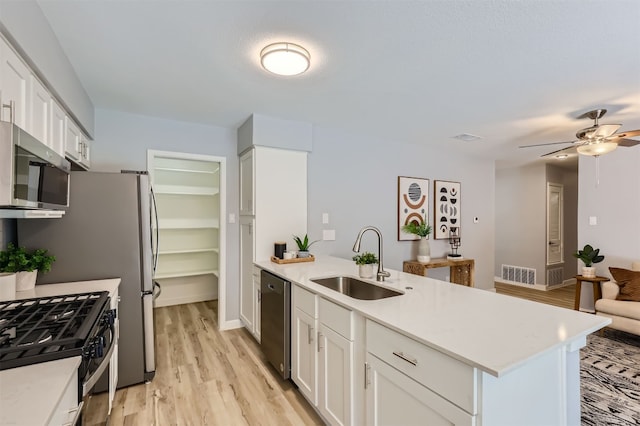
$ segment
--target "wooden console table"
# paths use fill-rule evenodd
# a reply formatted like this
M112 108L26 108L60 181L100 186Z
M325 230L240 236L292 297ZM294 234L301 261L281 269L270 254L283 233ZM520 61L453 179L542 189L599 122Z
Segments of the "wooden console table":
M610 281L610 278L602 277L585 277L581 275L575 276L576 282L576 288L574 304L574 310L579 310L580 308L581 286L583 281L592 283L593 287L593 299L594 303L601 298L601 289L600 282Z
M474 267L475 263L474 259L465 258L458 260L454 260L446 258L436 258L426 263L415 261L403 261L403 271L409 273L422 276L427 276L427 269L445 267L450 267L450 282L467 286L474 287Z

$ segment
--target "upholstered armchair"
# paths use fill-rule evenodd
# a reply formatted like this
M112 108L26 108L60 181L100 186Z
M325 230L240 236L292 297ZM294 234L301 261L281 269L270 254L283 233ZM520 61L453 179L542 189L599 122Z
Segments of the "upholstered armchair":
M602 298L595 303L596 314L602 316L612 319L612 323L608 327L615 329L638 335L640 335L640 301L620 300L620 287L615 280L603 282L601 287L602 293ZM640 261L632 263L632 268L633 271L640 271ZM625 289L626 285L621 288Z

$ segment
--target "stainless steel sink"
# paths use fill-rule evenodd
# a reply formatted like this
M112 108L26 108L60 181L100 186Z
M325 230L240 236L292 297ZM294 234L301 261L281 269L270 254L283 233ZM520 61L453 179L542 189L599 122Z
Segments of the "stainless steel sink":
M310 280L313 282L356 299L367 300L375 300L402 295L403 293L363 281L357 279L352 277L344 276L337 276L331 277Z

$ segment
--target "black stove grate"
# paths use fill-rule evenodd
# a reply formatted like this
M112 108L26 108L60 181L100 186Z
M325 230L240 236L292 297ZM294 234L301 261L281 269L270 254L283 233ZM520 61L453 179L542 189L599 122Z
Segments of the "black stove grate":
M0 370L73 356L82 355L82 348L109 301L108 291L79 294L0 302Z

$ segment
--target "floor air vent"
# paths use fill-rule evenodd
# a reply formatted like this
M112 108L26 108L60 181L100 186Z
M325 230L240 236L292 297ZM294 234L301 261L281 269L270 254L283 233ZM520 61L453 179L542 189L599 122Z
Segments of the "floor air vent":
M547 272L547 278L546 282L547 286L553 286L563 284L564 278L563 279L563 274L564 268L560 267L558 268L548 269Z
M530 285L535 285L536 279L536 269L507 265L502 264L502 279L518 283Z

